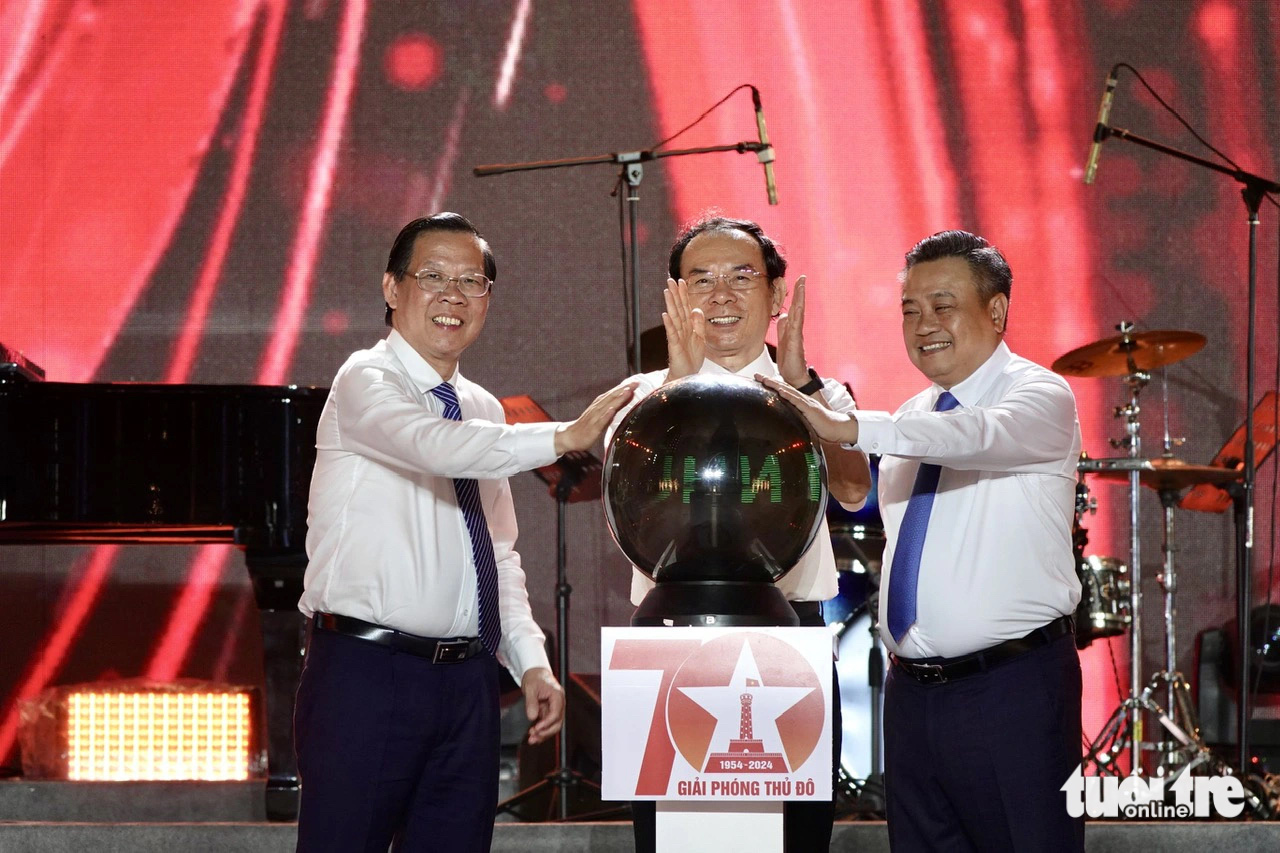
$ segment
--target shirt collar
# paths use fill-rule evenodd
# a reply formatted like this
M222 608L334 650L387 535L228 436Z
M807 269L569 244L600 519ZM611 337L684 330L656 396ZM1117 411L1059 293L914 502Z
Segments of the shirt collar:
M1002 340L989 358L970 375L949 390L961 406L973 406L979 402L1012 359L1012 354L1006 343ZM934 384L934 404L943 392L942 387Z
M386 339L387 346L403 365L409 376L422 391L427 392L446 381L434 369L394 328ZM447 380L456 388L461 376L459 368L455 368L454 375Z
M700 373L726 375L735 375L753 379L756 373L769 377L775 377L779 375L775 364L769 353L768 348L764 347L758 357L738 371L731 371L708 358L704 360Z

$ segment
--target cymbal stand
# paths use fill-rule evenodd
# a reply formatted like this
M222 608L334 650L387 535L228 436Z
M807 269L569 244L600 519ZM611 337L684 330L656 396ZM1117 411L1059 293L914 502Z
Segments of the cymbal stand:
M1128 707L1129 715L1130 776L1141 773L1141 745L1143 737L1142 708L1132 701L1142 692L1142 609L1140 515L1140 472L1135 469L1129 472L1130 548L1130 601L1131 623L1130 652L1130 694L1121 707ZM1141 458L1140 416L1139 396L1150 379L1150 375L1138 369L1130 355L1129 360L1129 373L1123 378L1130 391L1129 404L1114 409L1114 416L1125 418L1126 437L1110 440L1113 447L1124 447L1130 460ZM1129 339L1135 328L1134 323L1122 320L1116 327L1124 340L1122 346L1133 347Z
M1182 746L1167 740L1160 745L1161 760L1157 771L1162 774L1179 764L1184 757L1189 760L1208 750L1200 736L1198 717L1190 701L1190 687L1182 673L1177 670L1175 621L1176 617L1176 586L1174 530L1174 510L1180 496L1177 489L1161 489L1159 494L1163 510L1163 538L1162 545L1164 560L1159 581L1163 590L1165 642L1165 668L1153 676L1148 688L1164 683L1165 687L1166 707L1176 720L1182 736L1175 735Z
M1185 711L1181 716L1181 723L1200 746L1204 745L1199 736L1199 722L1188 699L1190 688L1181 672L1177 670L1176 643L1176 584L1174 530L1174 511L1179 495L1177 489L1161 489L1159 495L1163 511L1162 550L1164 561L1159 579L1163 593L1165 641L1165 668L1155 677L1166 682L1166 707L1176 712ZM1163 456L1172 457L1173 447L1182 445L1186 439L1171 437L1169 420L1168 365L1161 368L1161 381L1163 417ZM1176 762L1178 750L1172 742L1164 741L1160 769L1167 769Z
M1134 711L1151 713L1179 745L1173 749L1181 756L1181 766L1172 772L1166 783L1166 791L1181 776L1198 770L1201 775L1234 776L1242 782L1244 803L1257 818L1274 819L1280 799L1280 784L1275 777L1262 777L1237 773L1229 763L1212 752L1200 737L1197 729L1185 730L1175 718L1195 722L1188 685L1178 674L1178 689L1174 692L1175 706L1170 714L1152 698L1163 683L1167 685L1166 672L1154 676L1139 695L1126 698L1110 717L1098 737L1090 746L1085 758L1085 764L1093 764L1103 772L1109 771L1118 775L1115 760L1133 740L1130 714Z

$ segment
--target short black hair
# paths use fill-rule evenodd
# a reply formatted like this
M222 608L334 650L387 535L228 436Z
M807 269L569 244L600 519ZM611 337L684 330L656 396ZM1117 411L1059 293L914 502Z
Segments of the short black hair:
M485 276L492 281L496 280L496 260L487 240L481 235L471 222L461 215L451 212L441 212L431 216L415 219L403 227L397 236L390 251L386 269L398 283L407 274L416 241L421 234L436 231L470 234L478 240L482 250ZM389 327L392 323L392 309L387 304L384 320Z
M998 294L1003 294L1007 299L1011 296L1012 275L1009 265L1001 252L982 237L962 230L946 230L932 235L918 242L905 256L905 266L900 276L904 281L907 271L917 264L953 257L965 259L973 273L979 296L985 305Z
M711 214L706 214L684 228L671 248L669 259L669 277L674 280L681 278L680 266L684 250L693 239L701 234L716 231L740 231L752 237L760 246L766 267L765 271L770 282L785 275L787 262L778 245L766 234L758 223L749 220L732 218Z

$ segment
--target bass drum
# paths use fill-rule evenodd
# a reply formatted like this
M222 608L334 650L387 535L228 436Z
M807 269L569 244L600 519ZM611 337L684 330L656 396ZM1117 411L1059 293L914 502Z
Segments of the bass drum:
M872 624L871 611L876 606L876 597L866 574L844 571L839 574L839 595L824 604L824 613L837 642L838 656L836 668L838 674L842 725L841 768L850 779L865 779L872 773L871 754L873 736L879 738L880 732L873 733L871 722L871 690L868 677L869 657L873 645L870 630Z

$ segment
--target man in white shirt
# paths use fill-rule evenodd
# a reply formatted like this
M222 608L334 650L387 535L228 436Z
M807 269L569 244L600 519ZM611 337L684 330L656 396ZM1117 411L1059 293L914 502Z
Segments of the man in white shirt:
M765 378L800 408L823 438L881 454L879 496L887 540L881 583L880 631L893 659L885 694L885 772L891 846L896 850L1083 851L1083 822L1069 817L1060 787L1081 762L1081 678L1071 619L1080 595L1071 542L1075 473L1081 442L1074 398L1062 377L1012 353L1004 342L1012 277L1004 257L984 239L960 230L926 237L909 252L901 279L903 335L909 358L933 384L895 412L832 413Z
M499 401L460 374L457 360L483 329L497 268L491 249L471 224L457 214L443 213L406 224L393 245L382 284L390 335L372 348L353 354L339 370L319 422L308 518L308 564L299 608L311 621L310 641L295 710L295 735L302 786L298 850L385 851L392 842L404 850L488 851L497 797L499 732L498 667L504 664L523 689L533 744L551 737L560 729L564 695L550 668L541 631L531 616L519 554L515 551L516 521L506 476L549 464L565 452L590 448L633 389L625 385L601 396L571 423L507 425Z
M815 404L839 411L852 411L855 403L843 385L831 379L823 380L806 363L803 342L805 276L798 278L788 314L781 314L787 293L786 259L757 223L745 220L708 217L685 229L671 249L663 318L668 348L669 369L634 376L627 381L638 384L634 403L663 384L696 373L776 377L807 394ZM825 519L813 543L797 565L776 584L791 602L803 625L824 625L820 603L837 594L837 569ZM851 509L861 505L872 484L866 456L861 451L844 449L837 443L824 443L830 494ZM828 849L834 813L833 803L787 803L785 823L786 851L807 851ZM637 851L654 850L654 814L652 802L633 804ZM633 567L631 601L638 605L654 583ZM775 318L778 326L778 361L776 365L766 349L766 336ZM833 759L838 765L840 720L838 694L835 703ZM606 445L629 409L620 410L606 436Z

